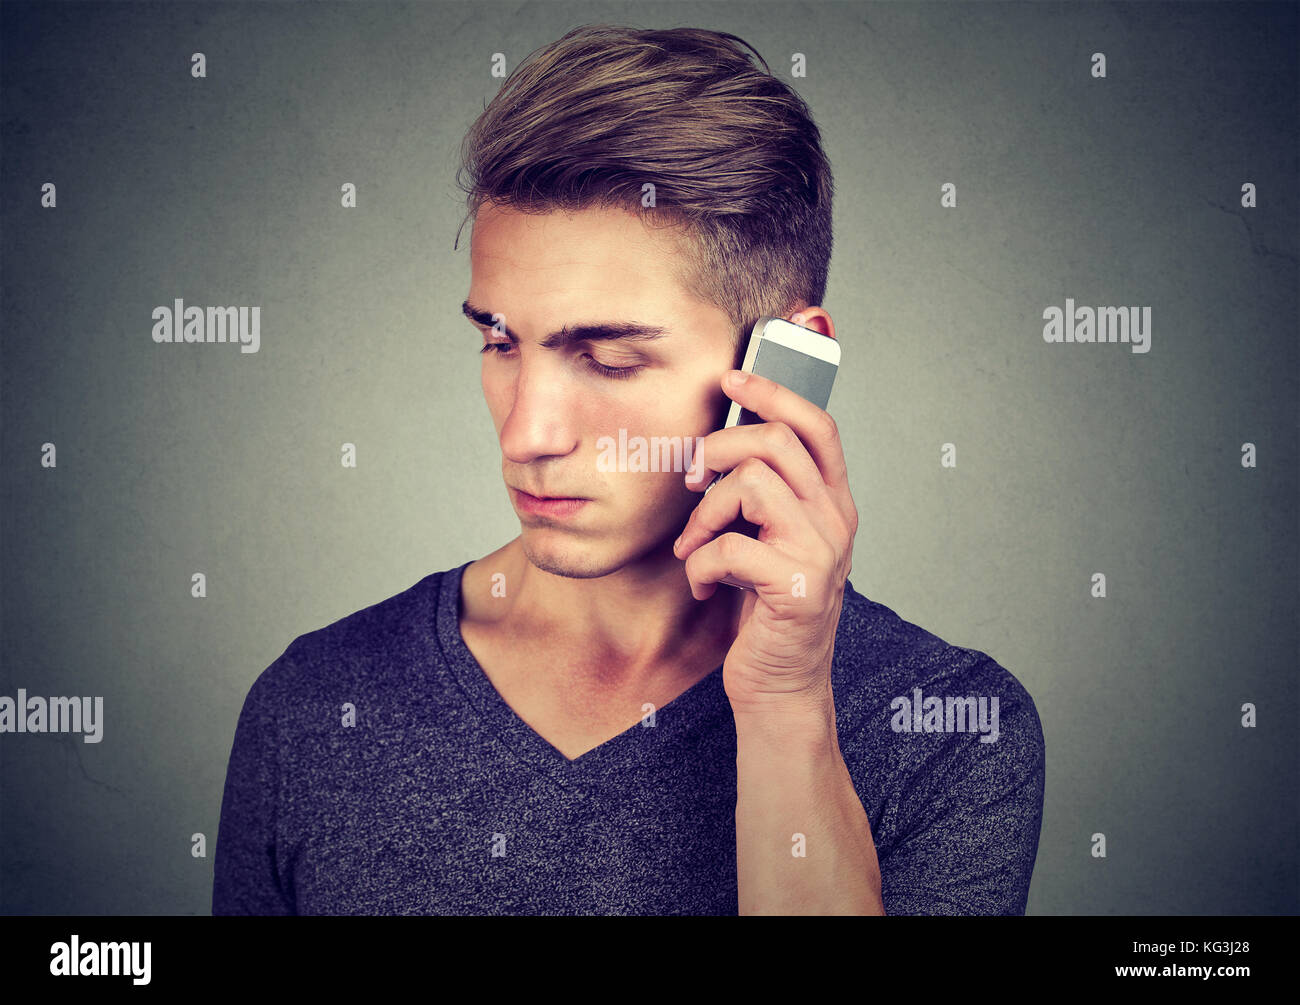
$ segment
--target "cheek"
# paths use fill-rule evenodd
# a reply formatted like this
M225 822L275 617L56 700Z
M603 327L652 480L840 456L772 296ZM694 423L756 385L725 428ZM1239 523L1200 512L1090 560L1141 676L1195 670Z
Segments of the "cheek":
M643 513L648 525L657 526L681 522L702 497L685 486L686 458L693 453L700 438L713 430L707 396L702 389L694 398L685 398L679 395L669 399L663 396L656 400L614 403L606 402L599 414L587 419L584 429L594 452L597 436L607 435L617 442L620 428L626 430L628 464L637 447L637 437L645 445L647 459L658 450L657 460L649 461L659 470L625 470L601 475L627 505ZM676 451L653 438L670 438L680 443Z
M607 424L615 420L632 434L667 436L702 435L713 430L712 420L720 405L725 397L721 392L716 378L709 373L675 376L671 385L656 384L654 388L633 395L629 394L620 400L606 402L602 413Z
M678 408L675 418L678 429L696 436L704 436L720 428L723 424L731 402L720 386L721 376L727 371L724 366L711 368L703 367L689 376L689 384L684 383L676 397Z

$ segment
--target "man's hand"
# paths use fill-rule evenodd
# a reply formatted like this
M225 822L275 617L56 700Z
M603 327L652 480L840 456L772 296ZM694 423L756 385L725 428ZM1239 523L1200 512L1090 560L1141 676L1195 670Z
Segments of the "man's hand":
M831 658L859 519L848 486L846 466L836 424L828 413L768 378L730 370L721 381L725 394L765 421L716 431L700 440L686 485L702 492L716 473L728 472L697 505L673 551L683 560L695 599L708 599L728 574L754 585L743 601L741 626L724 662L724 687L736 715L774 716L833 715L830 681ZM737 532L721 533L739 517L760 527L758 540Z
M846 467L837 429L829 415L792 391L756 374L734 384L735 370L722 380L725 393L765 421L716 431L700 441L688 487L702 491L715 473L727 472L696 507L674 551L684 561L693 596L705 600L729 574L755 586L744 598L739 631L724 661L723 680L737 726L737 907L741 914L884 914L881 873L869 822L839 748L831 683L831 662L858 517L848 488ZM739 517L759 526L758 540L725 529Z

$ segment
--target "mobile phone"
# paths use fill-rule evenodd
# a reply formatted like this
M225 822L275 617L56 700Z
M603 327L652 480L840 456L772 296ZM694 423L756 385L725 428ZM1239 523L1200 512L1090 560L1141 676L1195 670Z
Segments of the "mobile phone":
M838 340L780 318L762 317L753 327L740 369L774 380L824 410L828 404L841 356ZM747 424L761 424L765 420L732 400L723 428ZM756 538L759 527L739 517L724 533L734 530ZM719 581L738 588L753 590L753 585L729 576ZM706 494L726 473L719 473L705 489Z

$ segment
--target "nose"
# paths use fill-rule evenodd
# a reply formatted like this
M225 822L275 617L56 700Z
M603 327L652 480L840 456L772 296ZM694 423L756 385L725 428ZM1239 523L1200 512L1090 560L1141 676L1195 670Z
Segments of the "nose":
M516 464L525 464L546 457L565 456L577 448L579 440L575 422L577 403L573 399L574 390L558 368L559 360L520 360L513 384L510 410L500 430L500 444L504 458Z

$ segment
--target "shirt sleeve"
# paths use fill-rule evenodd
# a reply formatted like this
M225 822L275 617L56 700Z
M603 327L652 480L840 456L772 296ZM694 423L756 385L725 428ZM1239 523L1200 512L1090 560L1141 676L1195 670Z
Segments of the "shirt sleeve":
M267 677L277 664L273 664L250 688L238 720L225 781L215 855L212 915L290 915L296 913L291 897L282 888L276 866L276 824L279 783L278 742Z
M1014 694L1004 694L999 740L982 744L977 733L935 735L942 746L939 753L927 760L908 797L911 825L880 861L883 903L887 915L1024 915L1040 835L1045 779L1045 746L1038 714L1030 696L1017 682Z

